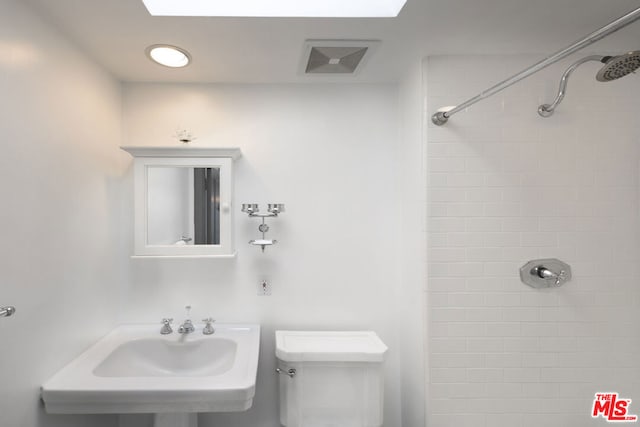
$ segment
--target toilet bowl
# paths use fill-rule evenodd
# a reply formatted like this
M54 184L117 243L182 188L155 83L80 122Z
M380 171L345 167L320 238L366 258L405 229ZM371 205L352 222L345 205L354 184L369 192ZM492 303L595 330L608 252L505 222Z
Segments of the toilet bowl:
M281 424L286 427L377 427L383 425L383 393L384 389L383 362L387 347L373 331L276 331L276 354L278 365L276 371L279 375L280 419Z

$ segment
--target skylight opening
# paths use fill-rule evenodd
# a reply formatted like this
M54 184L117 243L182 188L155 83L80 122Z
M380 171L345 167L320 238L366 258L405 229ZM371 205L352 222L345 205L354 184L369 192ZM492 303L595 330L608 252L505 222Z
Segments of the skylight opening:
M158 16L198 16L221 17L297 17L358 18L397 17L407 0L264 0L156 0L142 0L151 15Z

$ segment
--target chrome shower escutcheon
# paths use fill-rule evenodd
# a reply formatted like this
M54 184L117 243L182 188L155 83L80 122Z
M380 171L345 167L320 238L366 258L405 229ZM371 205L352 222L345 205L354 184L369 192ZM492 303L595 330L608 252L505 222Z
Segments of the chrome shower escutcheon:
M0 307L0 317L9 317L13 315L16 311L15 307L11 306L8 306L4 307Z
M520 268L520 275L522 282L534 288L545 288L561 286L572 278L571 267L567 264L557 259L551 259L542 259L530 261Z

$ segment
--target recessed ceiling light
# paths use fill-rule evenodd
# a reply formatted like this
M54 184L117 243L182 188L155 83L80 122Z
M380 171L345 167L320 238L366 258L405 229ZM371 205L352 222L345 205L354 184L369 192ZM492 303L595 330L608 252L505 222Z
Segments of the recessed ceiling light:
M191 0L142 0L151 15L158 16L222 16L245 17L393 17L397 16L407 0L287 0Z
M147 48L146 52L149 58L155 62L162 65L173 68L178 68L187 66L191 60L189 53L182 49L175 46L167 45L152 45Z

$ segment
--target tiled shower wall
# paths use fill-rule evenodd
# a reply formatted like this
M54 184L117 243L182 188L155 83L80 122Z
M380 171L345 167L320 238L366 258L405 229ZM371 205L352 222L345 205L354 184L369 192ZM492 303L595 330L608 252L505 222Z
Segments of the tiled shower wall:
M640 286L638 276L640 216L638 202L640 82L635 76L604 84L593 79L599 64L586 64L573 74L567 96L553 117L544 120L536 114L537 105L553 100L561 73L572 60L556 65L459 114L443 127L432 126L428 116L438 107L458 103L540 59L533 56L475 56L453 57L431 57L425 62L427 104L428 240L428 362L430 378L428 402L429 427L575 427L607 425L607 421L590 417L595 392L614 391L634 400L629 412L640 415ZM557 257L573 266L573 280L558 289L533 289L519 282L519 268L530 259Z

